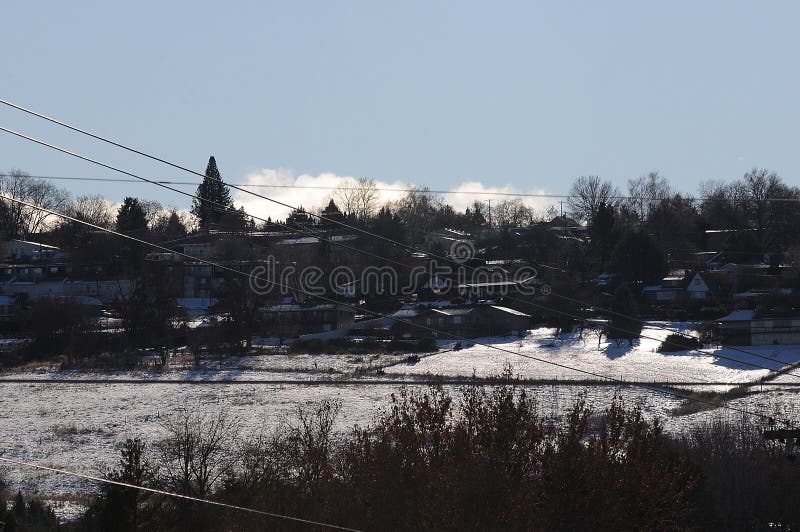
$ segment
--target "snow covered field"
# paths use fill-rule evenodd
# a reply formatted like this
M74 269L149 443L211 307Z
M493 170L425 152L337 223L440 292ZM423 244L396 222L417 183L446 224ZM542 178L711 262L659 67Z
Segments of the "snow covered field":
M241 419L245 433L274 428L286 416L291 416L297 407L325 399L336 399L342 402L337 428L343 432L354 425L367 426L379 410L387 406L392 393L397 393L401 386L389 385L252 385L120 384L4 383L4 407L0 413L0 444L4 456L97 475L117 462L119 443L128 437L139 437L148 442L156 442L164 436L161 421L181 410L198 407L213 412L224 409ZM59 495L92 491L92 483L70 477L32 470L7 469L7 476L14 488ZM604 404L616 393L613 387L587 389L580 386L535 386L527 388L539 399L543 414L556 414L571 406L578 393L585 392L589 403ZM626 389L621 392L632 403L641 404L649 414L665 417L678 402L662 396L653 396L644 391ZM447 386L449 390L457 394L457 386Z
M182 362L162 371L84 372L60 372L52 369L2 374L0 378L30 379L35 382L4 382L0 413L0 446L3 456L99 475L117 462L119 442L133 436L154 443L163 437L162 420L184 409L227 410L240 419L245 433L271 429L301 406L325 399L336 399L343 403L336 428L342 432L356 424L366 426L402 386L425 386L419 379L431 374L450 377L497 376L510 364L514 375L527 379L587 379L591 376L515 355L519 354L620 379L646 381L741 383L758 379L769 371L722 359L719 355L775 368L800 360L800 346L749 347L745 350L781 361L773 362L727 348L710 350L712 355L698 352L658 353L656 349L669 332L648 326L642 334L653 337L631 347L603 341L598 348L597 337L587 333L582 340L573 334L555 340L552 329L535 329L523 338L514 337L479 340L512 352L477 346L429 355L413 365L402 361L406 356L293 355L277 350L265 350L265 355L206 361L200 370ZM677 398L639 388L610 386L588 386L577 384L529 384L524 387L539 400L541 413L558 415L571 406L579 393L585 393L587 401L601 409L617 393L629 404L639 404L648 416L662 418L668 431L679 432L713 415L739 416L731 411L712 410L675 418L670 411L682 402ZM800 381L800 370L776 378L788 386L769 386L728 403L732 406L762 413L797 417L798 388L788 385ZM95 491L93 483L61 475L14 468L4 468L12 489L63 497ZM385 368L385 376L370 376L364 384L353 381L357 367L375 367L395 363ZM53 382L45 379L87 379L108 379L106 383ZM347 384L326 383L308 386L308 379L347 380ZM210 384L155 382L164 380L214 381ZM680 387L706 391L715 388L693 384ZM264 384L267 379L294 381L287 384ZM65 516L75 505L63 504ZM448 389L457 394L459 386L447 385ZM397 384L382 382L386 379L397 380Z
M386 369L387 375L417 375L468 376L472 374L483 377L501 374L506 364L513 364L514 375L526 379L584 380L593 378L591 373L623 380L696 383L707 382L734 383L753 381L768 374L768 370L756 366L776 369L800 360L800 346L755 346L741 349L767 358L762 358L727 347L669 353L658 353L657 348L670 332L650 325L643 329L644 337L632 347L625 343L620 346L603 338L599 346L597 336L586 332L581 340L577 334L566 334L560 339L554 337L553 329L543 328L530 331L525 337L485 338L475 340L493 347L479 345L427 358L412 366L400 365ZM687 329L687 324L662 324L674 328ZM568 369L564 366L581 370L587 373Z

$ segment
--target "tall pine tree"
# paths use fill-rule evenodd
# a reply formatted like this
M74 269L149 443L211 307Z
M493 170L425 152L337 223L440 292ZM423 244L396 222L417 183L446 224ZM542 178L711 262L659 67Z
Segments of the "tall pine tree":
M126 197L123 203L119 208L116 220L116 226L118 231L129 232L141 231L147 229L147 221L145 212L138 198Z
M198 218L200 227L206 229L214 225L219 225L230 211L233 210L233 202L228 188L223 182L216 164L215 158L211 156L208 163L203 182L198 187L196 197L193 201L191 212Z

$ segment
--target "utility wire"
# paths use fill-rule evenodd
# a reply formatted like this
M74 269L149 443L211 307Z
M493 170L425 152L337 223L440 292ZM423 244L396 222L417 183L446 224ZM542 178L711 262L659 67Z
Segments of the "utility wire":
M167 160L136 149L68 123L19 105L5 99L0 98L0 103L90 137L103 142L183 171L190 173L204 179L204 174ZM240 185L223 182L229 187L264 199L288 208L295 208L287 204L242 188L250 185ZM575 197L568 195L528 194L524 196L533 197L566 198ZM766 198L770 201L779 201L800 202L800 198ZM628 196L608 196L608 199L641 199ZM408 192L417 189L396 189L395 192ZM465 191L464 193L476 194L488 192ZM499 195L519 196L515 193L503 193ZM708 197L699 199L715 200L720 198ZM438 191L447 195L453 191ZM283 185L287 188L295 188L291 185ZM670 198L658 198L662 199L672 199Z
M180 165L171 162L164 159L130 147L75 126L15 104L4 99L0 99L1 103L93 138L128 151L195 175L205 178L205 175ZM115 168L64 149L7 129L1 128L5 131L99 165L153 184L159 184L151 180ZM312 213L308 213L315 217L332 222L342 226L417 252L425 253L426 252L417 248L354 226L344 222ZM225 184L230 187L291 209L296 209L296 207L263 195L231 185L220 179ZM708 353L698 349L705 354L770 371L774 371L774 369L728 357L724 355ZM738 351L745 352L749 355L783 364L783 362L763 355L738 349ZM463 265L447 257L443 257L430 254L432 257L444 259L460 267ZM675 330L670 331L688 338L685 333ZM632 316L624 316L644 324L644 322ZM165 187L180 193L185 194L184 192L170 187ZM573 315L574 320L581 318ZM639 337L648 338L638 333ZM534 305L543 309L541 305ZM800 376L796 376L797 380L800 380ZM388 260L385 256L382 260ZM622 331L629 333L633 331ZM209 202L218 205L216 202Z
M175 251L160 245L113 230L19 199L0 194L0 199L17 203L77 223L145 245L182 256L191 260L213 266L232 273L272 284L285 289L290 288L275 281L251 274L204 259L192 256L183 252ZM374 316L429 331L435 334L442 334L456 340L465 342L539 362L563 369L606 380L616 382L622 385L628 385L625 380L605 375L599 373L536 357L471 339L392 316L366 310ZM693 401L769 420L775 418L767 415L697 397L692 397L675 391L648 385L637 384L633 386L654 392L686 400ZM361 311L365 311L352 304L343 303L327 297L311 294L304 290L297 289L301 292L327 302ZM792 424L787 419L786 424Z
M135 174L47 142L1 126L0 130L24 139L116 172L132 177L140 181L150 183L209 204L227 212L228 207L218 203ZM340 242L323 238L319 235L295 228L285 224L278 224L298 233L317 238L355 252L367 255L379 260L391 262L402 267L411 267L404 263L344 244ZM426 253L424 250L375 234L342 221L310 213L319 219L333 222L342 226L386 241L394 245L403 247L421 253ZM709 353L698 349L702 353L753 367L770 371L775 369L737 359L716 353ZM190 172L197 173L134 149L126 147L113 141L102 139L113 145L122 147L130 151ZM508 300L513 300L535 306L550 311L555 311L576 319L582 319L578 316L568 314L562 311L514 298L508 296ZM731 348L748 354L755 357L783 364L783 362L774 358L735 348ZM460 268L465 265L448 257L428 253L430 256L448 261ZM100 138L93 134L40 115L45 119L50 120L95 138ZM294 207L262 195L249 192L255 195L288 207ZM685 333L677 330L666 329L676 334L688 337ZM647 337L638 332L636 336L648 339L659 340ZM637 318L630 316L624 316L630 319L644 323ZM266 221L262 218L248 214L251 218ZM631 333L635 332L622 330L622 332ZM799 380L800 376L792 376Z
M16 104L7 100L0 98L1 103L18 110L72 130L95 139L147 158L167 165L180 170L205 178L205 174L196 171L136 149L102 136L46 115ZM348 223L318 215L313 213L308 213L319 219L335 223L339 225L385 241L418 252L425 253L425 251L360 228L355 227ZM260 198L277 204L290 209L296 209L296 207L241 187L227 183L221 180L225 184L234 189ZM773 360L760 354L741 349L734 348L727 346L735 350L759 358L771 361ZM772 198L775 200L800 202L800 198ZM668 330L675 334L681 335L685 337L690 337L681 331L661 327L665 330ZM432 254L430 255L436 258L443 258L460 266L460 264L446 257L437 257ZM155 182L123 172L139 179L156 184ZM605 309L600 309L618 316L622 316L621 314ZM744 362L754 367L760 367L771 371L771 369L756 365L751 364ZM642 321L634 317L630 316L624 316L637 321ZM720 355L711 355L723 358L727 358ZM5 130L16 135L17 133L7 130ZM109 166L99 163L103 166L110 168ZM742 364L742 361L733 360ZM586 304L585 302L577 302L579 303ZM29 138L29 140L38 141ZM572 300L574 303L578 300ZM75 155L81 158L86 158Z
M0 130L18 137L105 168L134 178L140 181L152 184L211 205L222 212L229 212L229 207L221 204L175 188L124 170L72 151L11 129L0 126ZM330 239L326 239L317 233L307 231L279 222L271 222L276 225L280 225L294 232L315 238L357 253L363 254L382 261L386 261L405 268L413 267L395 260ZM349 229L382 239L394 245L450 262L458 267L466 267L466 265L448 257L433 254L416 247L393 240L338 220L318 215L311 214L321 219L334 222ZM699 352L756 368L774 371L776 369L715 353L709 353L698 349ZM574 319L582 319L579 316L549 307L507 296L507 299L530 305L552 312L556 312ZM632 334L638 337L657 341L661 340L643 335L641 331L637 332L620 329L621 332ZM756 353L748 352L751 356L783 364L780 360ZM267 220L251 214L246 214L251 218L267 222ZM688 337L685 333L675 330L670 330L676 334ZM636 321L643 322L636 317L621 315ZM276 201L265 196L257 195L271 201ZM680 346L676 343L667 341L668 343ZM792 376L800 381L800 376ZM140 153L137 149L132 151Z
M612 310L604 307L598 307L588 302L569 297L551 290L550 295L587 307L592 307L597 311L633 320L644 325L678 335L684 338L694 340L695 338L681 330L667 327L656 322L647 322L639 318ZM765 360L786 365L785 361L736 346L721 344L721 346L730 350ZM532 302L527 303L543 309L559 313L582 321L583 317L550 307L542 306ZM715 353L700 348L695 350L701 353L740 363L749 364L749 363ZM559 271L566 274L564 269L534 261L535 266ZM507 297L512 301L526 303L526 302L517 298ZM668 345L679 346L676 342L664 340ZM647 339L654 339L640 334L636 336ZM756 365L758 367L775 371L774 369ZM631 333L630 332L620 328L621 332ZM800 381L800 376L792 376Z
M273 518L287 520L308 525L324 527L334 529L359 532L357 529L280 514L268 512L251 508L167 491L138 485L63 469L5 457L0 457L0 461L22 467L27 467L49 472L71 476L101 483L123 487L189 501L240 511L247 512Z
M92 378L2 377L0 383L12 384L73 385L154 385L241 386L391 386L395 385L410 386L450 385L499 384L517 384L523 386L538 387L554 385L575 386L598 386L634 387L640 384L669 387L734 387L744 385L783 387L798 387L800 383L771 381L752 383L746 382L679 380L623 380L624 384L603 380L556 378L534 378L514 377L507 379L500 377L452 377L428 374L416 380L401 380L401 378L349 378L335 379L329 378L304 380L290 379L211 380L205 379L173 379L165 378L153 379L131 378ZM396 364L379 367L388 368L402 364L405 360L401 360ZM450 351L441 351L424 357L439 355ZM367 369L378 369L378 365Z
M152 184L202 202L211 205L213 209L219 212L235 212L230 207L209 199L204 198L152 179L146 178L67 149L11 129L0 126L0 130L7 133L85 161L122 174L127 175L141 182ZM377 260L387 261L405 267L406 265L390 258L378 255L365 250L360 250L338 241L323 239L331 244L338 245L350 251L363 253ZM307 236L324 239L317 233L304 230L300 228L295 228L283 223L273 222L253 214L245 213L250 218L264 222L283 226L292 231Z
M435 189L419 186L413 186L406 188L375 187L370 189L378 192L401 193L423 192L432 194L447 195L471 195L521 197L552 199L567 199L581 197L574 194L562 194L507 192L480 190L455 190ZM280 189L325 190L351 191L362 190L362 187L350 186L279 184L257 183L238 183L224 182L231 187L246 187ZM49 180L125 183L137 183L132 179L66 176L33 175L25 173L26 177ZM700 196L687 196L682 199L688 201L756 201L800 203L800 198L790 198L768 197L757 200L753 198L728 198ZM630 200L643 201L651 203L657 201L671 201L675 197L663 197L641 198L625 195L613 195L606 198L613 200ZM158 180L159 184L197 186L199 182L191 181ZM12 177L7 173L0 173L0 177Z

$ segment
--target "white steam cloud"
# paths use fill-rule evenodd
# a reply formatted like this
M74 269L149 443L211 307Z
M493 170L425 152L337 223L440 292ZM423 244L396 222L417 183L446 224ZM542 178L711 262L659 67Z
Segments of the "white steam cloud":
M337 188L355 186L358 178L351 176L342 176L327 172L316 175L303 174L295 176L290 170L266 168L246 175L244 181L252 191L293 207L301 206L308 210L314 210L324 206L332 197L335 201ZM520 193L535 194L547 194L544 189L521 190L512 186L488 186L478 181L464 181L441 196L445 202L452 205L454 209L462 211L476 200L485 201L491 199L493 205L504 200L513 200L513 196L503 195ZM243 206L247 212L265 219L270 217L274 220L284 220L291 210L289 207L239 191L233 191L236 206ZM412 187L416 184L402 181L387 182L375 179L375 184L378 191L378 205L395 201L405 196L404 190ZM553 202L551 199L538 197L520 197L525 204L541 213ZM439 187L427 185L433 190Z

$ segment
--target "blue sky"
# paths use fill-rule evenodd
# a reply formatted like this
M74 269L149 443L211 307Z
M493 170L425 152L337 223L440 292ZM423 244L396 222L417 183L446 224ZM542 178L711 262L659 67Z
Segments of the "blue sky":
M797 57L800 41L796 28L800 4L789 2L678 1L662 2L301 2L3 2L1 96L203 171L209 154L215 154L225 179L254 182L277 171L287 183L302 175L368 176L386 183L411 183L449 189L470 182L522 191L565 192L574 176L596 173L623 186L628 179L657 169L679 189L694 191L699 180L738 177L753 166L769 167L795 185L800 164L794 154L799 114ZM1 108L0 125L19 129L154 178L192 178ZM113 176L109 172L20 141L0 134L0 168L17 167L41 175ZM116 201L129 194L184 206L181 197L143 185L68 183L74 194L101 193Z

